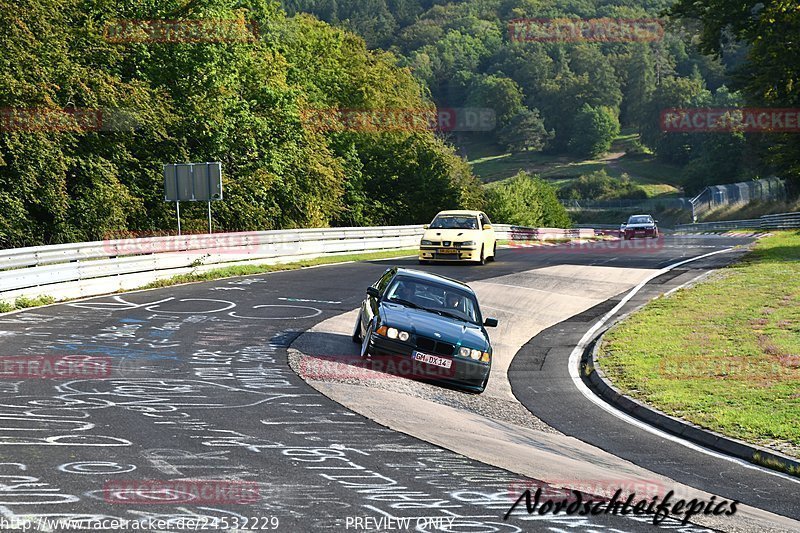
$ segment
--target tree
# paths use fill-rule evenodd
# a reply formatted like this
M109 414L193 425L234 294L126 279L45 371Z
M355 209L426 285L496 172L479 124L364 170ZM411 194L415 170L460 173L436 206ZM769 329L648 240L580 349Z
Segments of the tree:
M514 153L530 150L539 151L543 149L549 140L553 138L554 134L553 130L547 131L545 128L544 122L537 109L531 110L524 108L516 113L507 124L498 132L498 140L507 147L508 150Z
M689 108L701 106L708 106L711 102L711 93L704 88L702 80L676 77L667 77L657 87L645 108L645 112L640 129L643 143L653 149L657 157L665 162L682 165L687 163L693 156L701 139L696 134L680 133L663 131L661 120L662 112L671 108Z
M493 75L483 75L473 79L470 87L466 105L473 107L494 108L498 122L503 125L508 124L511 119L523 109L523 93L519 86L511 78Z
M632 55L627 64L627 80L624 103L624 122L638 126L645 120L645 109L656 87L655 78L655 66L648 44L640 43L634 47Z
M618 119L613 109L603 106L593 107L588 104L584 104L574 117L573 135L569 142L570 150L577 155L591 157L599 155L609 150L612 142L620 132L620 127Z
M736 71L749 105L787 108L800 106L800 92L797 87L800 76L800 42L796 37L800 32L800 11L795 0L775 0L757 3L744 0L710 0L703 2L680 0L670 9L673 16L699 20L701 28L701 45L704 51L719 55L724 54L732 42L739 41L749 45L749 50L744 64ZM770 134L763 151L766 160L774 166L781 175L787 178L795 193L800 192L800 140L796 134Z

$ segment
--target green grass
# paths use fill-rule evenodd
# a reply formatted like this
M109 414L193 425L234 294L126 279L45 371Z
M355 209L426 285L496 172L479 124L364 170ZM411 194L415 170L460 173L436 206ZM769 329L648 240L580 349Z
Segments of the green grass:
M604 169L609 175L619 178L624 174L628 174L631 180L641 185L649 197L681 196L680 168L659 162L649 153L625 155L613 160L607 160L602 158L581 160L573 157L548 155L537 152L528 152L515 154L507 153L500 146L478 141L468 141L461 144L469 157L469 163L474 173L485 183L501 181L512 177L521 171L537 174L558 186L582 175ZM616 138L609 153L619 154L632 147L638 141L638 135L627 132Z
M352 261L363 261L395 258L417 253L418 249L414 248L392 250L355 254L326 256L295 262L270 265L266 264L258 264L230 266L199 273L192 273L179 275L164 279L155 281L139 288L144 289L160 288L187 283L216 280L232 277L254 275L278 271L295 270L315 266Z
M800 457L800 294L800 232L778 232L760 241L742 262L719 271L713 278L692 288L681 290L670 297L657 299L610 331L605 337L598 356L600 365L615 385L627 394L644 401L667 413L730 436Z
M535 174L541 174L548 169L569 161L567 158L546 155L534 152L520 154L500 153L484 156L469 162L475 174L483 181L487 183L511 178L521 171L525 171Z
M0 302L0 313L4 313L33 307L37 307L51 304L55 302L55 299L49 296L38 296L40 297L32 298L20 297L15 300L13 304L5 302Z

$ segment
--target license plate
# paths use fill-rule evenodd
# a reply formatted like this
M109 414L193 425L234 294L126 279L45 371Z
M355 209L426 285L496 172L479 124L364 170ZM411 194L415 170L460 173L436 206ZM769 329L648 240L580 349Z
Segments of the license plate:
M443 248L438 250L438 253L443 254L457 254L459 250L452 248Z
M450 359L435 356L415 351L413 356L415 360L423 362L429 364L449 369L452 364L452 360Z

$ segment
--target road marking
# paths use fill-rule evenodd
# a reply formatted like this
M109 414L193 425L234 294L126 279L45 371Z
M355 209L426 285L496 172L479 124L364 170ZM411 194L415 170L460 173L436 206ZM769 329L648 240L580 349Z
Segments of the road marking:
M262 320L291 320L312 318L321 314L322 314L322 310L313 307L290 305L258 305L253 307L253 309L268 308L289 308L310 310L311 314L300 316L268 317L257 317L244 315L240 315L235 312L228 313L231 317L239 319Z
M289 298L279 297L278 300L295 302L316 303L337 304L341 304L341 301L333 301L317 300L311 299Z
M728 248L681 261L667 266L646 278L630 291L622 300L587 331L570 354L568 371L576 388L589 400L610 414L628 423L655 435L699 452L735 463L746 468L760 471L764 473L782 478L800 485L800 479L779 472L754 465L743 460L714 451L685 440L649 425L627 414L620 411L595 395L581 379L579 369L581 359L586 347L596 332L636 294L648 283L654 279L682 265L718 254L735 250L735 248Z

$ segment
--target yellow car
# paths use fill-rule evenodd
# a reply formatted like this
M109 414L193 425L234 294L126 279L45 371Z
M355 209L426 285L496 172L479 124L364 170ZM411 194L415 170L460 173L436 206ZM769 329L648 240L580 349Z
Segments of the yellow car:
M494 260L496 255L496 237L490 221L485 213L477 211L443 211L438 213L430 225L425 226L425 231L420 244L419 259L420 265L433 261L473 261L483 265L488 260Z

